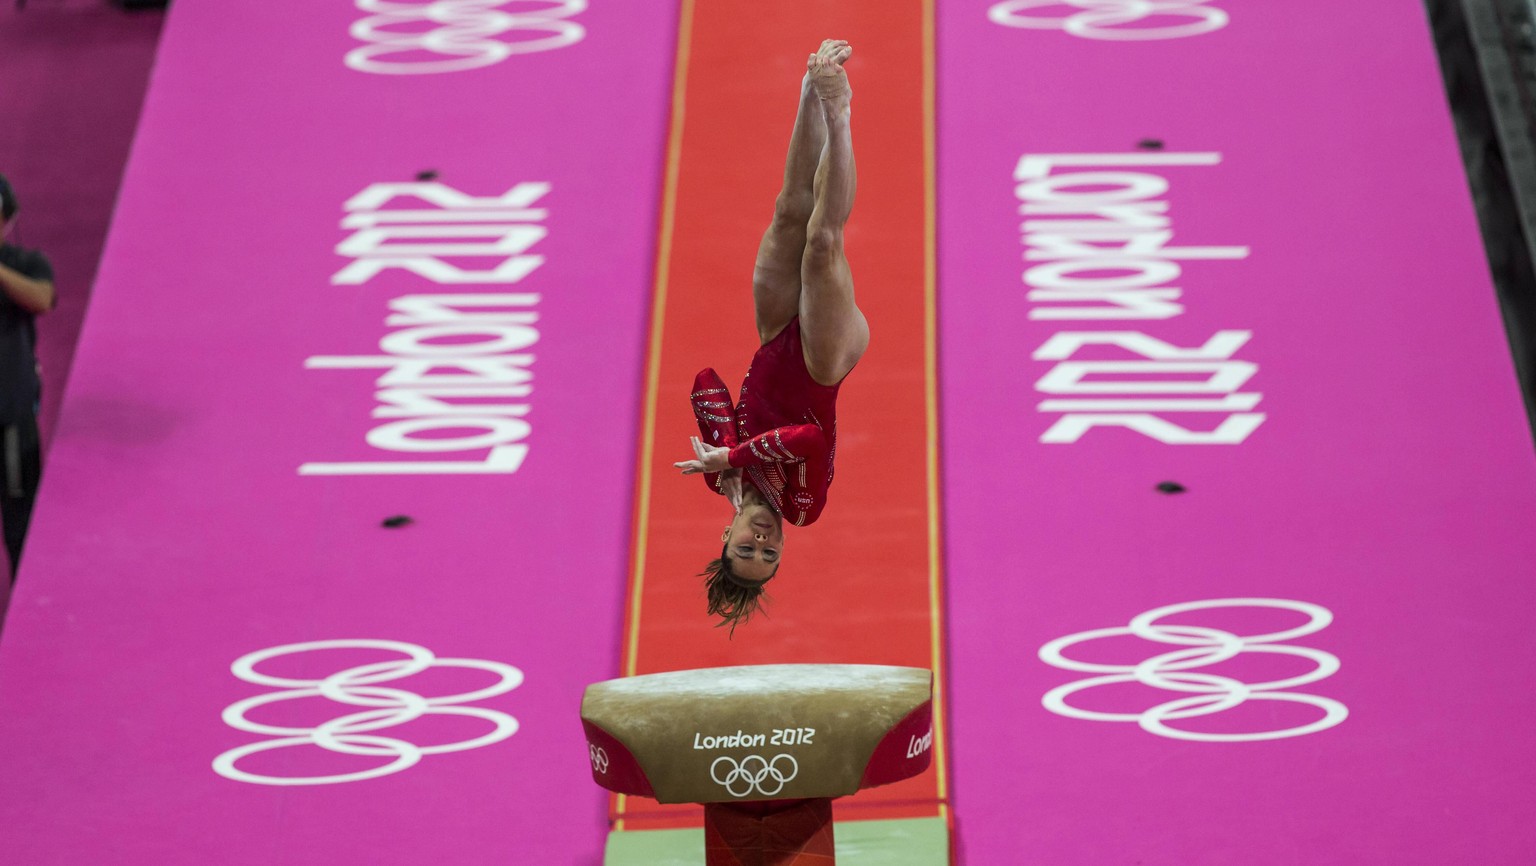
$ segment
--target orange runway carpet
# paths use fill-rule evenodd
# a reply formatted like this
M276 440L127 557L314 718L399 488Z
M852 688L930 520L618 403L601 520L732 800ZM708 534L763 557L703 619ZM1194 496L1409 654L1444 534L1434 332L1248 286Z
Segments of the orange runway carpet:
M680 21L677 73L659 237L655 301L639 454L634 551L622 673L629 675L698 667L772 663L869 663L931 668L942 674L933 354L932 9L922 0L860 6L803 0L768 5L731 0L704 4L685 2ZM687 438L697 432L686 396L696 371L714 365L735 391L757 344L751 304L751 266L779 186L806 58L824 38L848 39L856 49L847 67L854 91L853 128L861 185L846 240L859 303L872 325L872 347L842 388L839 405L839 448L859 458L840 461L825 513L812 528L787 527L784 564L772 585L769 613L737 629L733 640L706 615L699 570L717 553L729 508L695 477L682 478L670 464L691 456ZM938 706L934 772L838 802L839 819L947 816L942 697ZM612 809L617 829L699 825L703 810L617 796Z

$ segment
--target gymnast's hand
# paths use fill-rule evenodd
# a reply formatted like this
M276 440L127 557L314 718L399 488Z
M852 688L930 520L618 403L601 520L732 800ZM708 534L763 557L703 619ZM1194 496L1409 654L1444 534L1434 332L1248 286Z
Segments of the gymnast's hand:
M742 504L742 482L740 469L728 469L721 474L720 483L721 491L737 513L740 513Z
M674 463L675 467L681 469L683 475L713 472L721 472L731 468L729 464L729 449L704 444L699 437L689 437L697 459Z

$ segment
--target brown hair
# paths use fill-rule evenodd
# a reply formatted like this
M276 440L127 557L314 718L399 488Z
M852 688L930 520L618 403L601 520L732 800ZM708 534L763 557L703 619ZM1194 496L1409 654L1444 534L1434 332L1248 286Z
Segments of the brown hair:
M720 616L723 620L716 627L729 625L732 637L736 625L745 622L768 600L764 591L764 585L776 574L777 568L766 578L760 581L751 580L737 575L732 568L727 543L723 545L720 557L710 562L699 576L704 577L708 604L707 613L712 616Z

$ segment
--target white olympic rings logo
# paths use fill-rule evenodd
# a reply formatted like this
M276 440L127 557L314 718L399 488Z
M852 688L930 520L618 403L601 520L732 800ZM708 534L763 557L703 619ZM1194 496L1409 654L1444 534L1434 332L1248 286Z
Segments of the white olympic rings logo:
M345 65L357 71L380 74L431 74L463 71L493 65L515 54L528 54L566 47L584 39L585 28L568 18L587 10L588 0L428 0L422 3L405 0L353 0L359 10L373 14L354 23L349 30L353 37L368 44L352 50L345 57ZM508 41L498 38L513 31L546 35ZM517 3L518 13L500 8ZM437 25L434 29L421 30L423 24ZM450 59L433 59L423 55L436 55Z
M214 760L213 770L234 781L271 785L317 785L356 781L398 773L416 764L426 755L462 751L489 745L512 736L520 727L513 716L489 709L455 706L507 693L522 684L523 672L510 665L492 661L435 657L429 650L414 644L395 641L362 639L313 641L280 646L248 654L235 661L230 669L240 679L255 684L279 687L283 690L238 701L223 710L222 719L237 730L277 737L231 749ZM366 770L343 774L312 776L269 776L248 772L236 766L241 759L259 752L309 744L340 754L374 757L392 757L394 761ZM373 649L403 653L407 658L362 665L335 672L319 680L285 678L259 673L256 665L279 656L329 649ZM374 735L369 732L408 723L427 715L456 715L485 719L494 725L489 733L465 741L422 747L401 739ZM258 723L245 717L252 709L279 702L320 696L350 706L375 708L343 715L311 728ZM407 690L376 685L412 677L434 667L473 668L498 674L499 682L476 691L428 698Z
M609 758L605 750L598 746L589 743L589 755L594 771L600 774L606 774L609 766Z
M728 756L717 757L712 764L710 772L712 780L721 785L734 797L746 797L755 791L763 796L772 797L778 795L789 781L793 780L798 772L798 762L790 755L781 753L770 759L751 754L739 762ZM727 768L723 778L721 774L722 764ZM781 768L780 761L787 762L787 767Z
M1195 36L1221 29L1231 20L1227 12L1204 4L1213 0L1006 0L993 4L987 15L992 22L1003 26L1034 29L1058 29L1082 38L1119 41L1155 40ZM1070 6L1082 10L1068 16L1055 18L1023 13L1027 10L1053 6ZM1196 20L1185 24L1165 26L1126 27L1122 25L1160 17L1192 18Z
M1346 720L1348 707L1333 699L1283 690L1319 681L1340 670L1339 658L1321 650L1280 643L1322 630L1332 622L1332 613L1319 605L1289 600L1258 598L1228 598L1169 605L1139 614L1125 627L1100 628L1060 638L1040 647L1039 658L1061 669L1103 674L1054 688L1041 698L1046 709L1063 716L1096 721L1136 722L1145 731L1169 738L1206 742L1245 742L1295 737L1328 729ZM1324 712L1317 721L1286 729L1243 733L1208 733L1170 727L1169 721L1216 714L1233 708L1249 700L1284 701L1312 705ZM1220 629L1199 626L1158 624L1159 619L1190 611L1234 607L1268 607L1306 613L1309 622L1292 629L1265 634L1240 636ZM1171 691L1192 694L1137 712L1117 713L1083 709L1066 702L1071 695L1094 687L1133 682ZM1311 660L1317 666L1306 674L1259 683L1245 683L1233 678L1189 671L1194 668L1222 663L1244 653L1267 653L1297 656ZM1128 635L1185 648L1163 653L1130 665L1092 663L1067 658L1062 652L1077 643Z

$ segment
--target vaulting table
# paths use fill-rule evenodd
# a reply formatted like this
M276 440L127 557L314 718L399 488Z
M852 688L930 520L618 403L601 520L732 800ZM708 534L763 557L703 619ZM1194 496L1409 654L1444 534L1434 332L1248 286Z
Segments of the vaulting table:
M865 665L798 664L731 667L678 671L610 680L587 686L581 709L595 782L611 791L654 798L662 803L699 803L705 806L705 849L707 866L808 866L834 863L831 799L917 775L930 765L932 753L932 673L926 669Z

